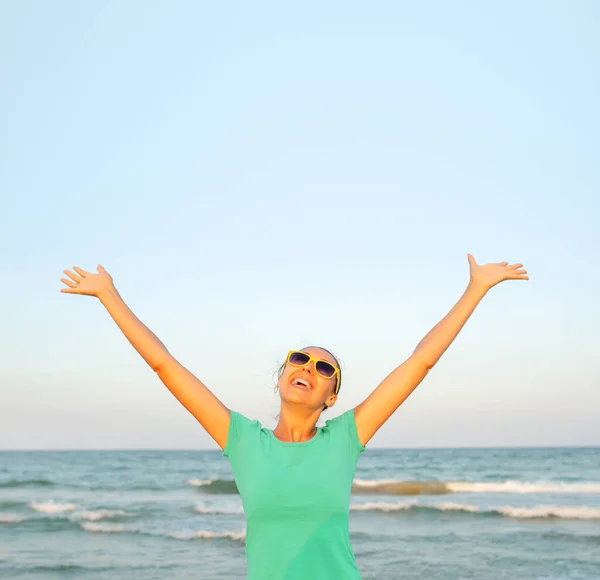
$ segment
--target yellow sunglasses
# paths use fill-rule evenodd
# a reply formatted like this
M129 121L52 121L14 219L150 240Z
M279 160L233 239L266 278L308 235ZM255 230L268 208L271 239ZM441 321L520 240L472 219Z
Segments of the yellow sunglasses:
M327 379L336 376L336 384L335 393L337 396L340 384L340 369L325 360L316 358L304 352L292 350L288 354L286 358L286 364L289 364L293 366L304 366L312 361L314 365L315 372L320 376Z

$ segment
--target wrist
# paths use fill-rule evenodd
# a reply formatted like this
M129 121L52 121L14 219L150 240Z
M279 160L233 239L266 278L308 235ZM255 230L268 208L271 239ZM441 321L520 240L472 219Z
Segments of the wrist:
M472 279L470 279L467 289L467 292L474 295L479 296L482 298L487 292L490 288L485 284Z
M97 297L104 306L109 302L113 301L121 297L118 292L114 286L111 286L103 290L98 293Z

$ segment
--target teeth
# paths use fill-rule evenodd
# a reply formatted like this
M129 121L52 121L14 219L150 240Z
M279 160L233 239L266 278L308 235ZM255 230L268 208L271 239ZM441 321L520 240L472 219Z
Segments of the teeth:
M301 386L307 389L307 390L311 390L310 384L306 381L302 379L295 379L292 384L295 385Z

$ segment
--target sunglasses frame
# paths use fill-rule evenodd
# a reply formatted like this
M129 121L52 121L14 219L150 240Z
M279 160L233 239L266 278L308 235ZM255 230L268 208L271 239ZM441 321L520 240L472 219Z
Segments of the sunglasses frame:
M321 377L326 379L330 379L336 376L336 387L334 392L337 396L339 389L341 372L339 368L335 365L323 359L315 357L309 354L302 351L292 350L288 352L286 359L286 365L288 364L295 367L301 367L313 362L314 369L317 375ZM334 368L334 374L329 377L322 375L317 369L317 362L322 362L327 364ZM295 364L290 361L290 357L296 353L301 354L308 357L308 361L303 364Z

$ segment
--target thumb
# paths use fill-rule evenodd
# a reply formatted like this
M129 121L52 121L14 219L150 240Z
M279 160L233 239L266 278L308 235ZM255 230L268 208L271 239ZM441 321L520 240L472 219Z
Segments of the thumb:
M467 254L468 259L469 263L471 266L475 266L476 264L475 258L471 254Z
M97 269L98 272L101 273L102 273L106 272L104 268L101 264L98 264Z

